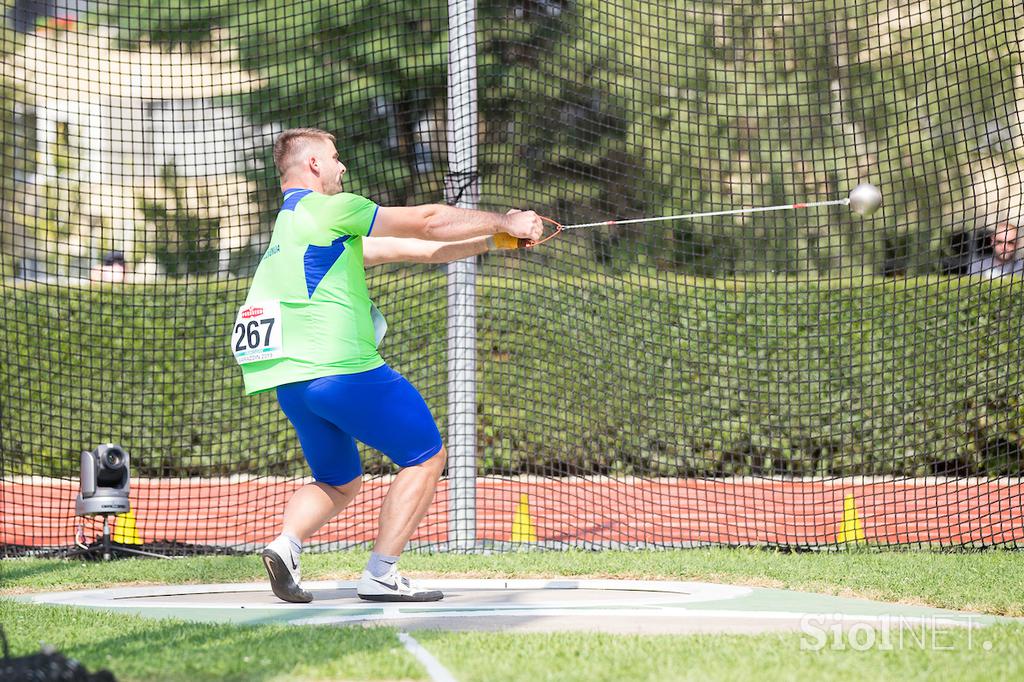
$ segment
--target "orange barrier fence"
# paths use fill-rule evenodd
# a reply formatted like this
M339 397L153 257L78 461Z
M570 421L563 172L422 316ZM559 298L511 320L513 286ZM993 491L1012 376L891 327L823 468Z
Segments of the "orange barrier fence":
M535 478L478 478L476 539L502 542L517 541L589 546L703 544L817 546L863 540L871 544L990 545L1024 546L1024 483L1019 479L902 479L864 478L787 480L744 478L707 480L685 479ZM132 528L119 519L121 537L146 543L161 542L238 547L258 546L275 537L287 498L304 481L242 477L229 479L132 480ZM38 478L0 480L0 545L47 548L73 545L77 525L84 524L89 541L99 532L96 517L75 518L76 481ZM390 479L367 479L357 500L314 538L313 542L352 544L373 540L377 514ZM448 541L449 485L443 480L429 512L412 541L440 545Z

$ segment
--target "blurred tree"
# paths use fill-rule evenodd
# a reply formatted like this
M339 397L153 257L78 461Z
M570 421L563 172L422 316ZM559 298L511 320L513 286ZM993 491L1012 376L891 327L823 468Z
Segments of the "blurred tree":
M217 240L221 219L204 215L200 211L190 209L186 195L188 191L182 184L174 165L167 165L161 171L162 184L169 196L166 202L151 199L142 201L141 210L146 220L156 226L153 232L155 236L154 255L167 274L173 277L189 275L208 274L218 271L219 255Z
M716 254L724 266L743 271L872 273L882 268L885 241L901 233L910 234L912 275L935 271L943 237L960 229L970 182L961 171L966 165L1002 163L992 155L1014 153L1015 78L1020 68L1019 37L1024 9L1009 0L968 7L955 2L849 3L821 0L790 4L766 3L686 2L667 6L632 2L616 5L580 0L553 17L522 1L485 3L483 77L489 135L484 148L494 176L486 186L497 196L519 196L531 204L556 207L566 219L623 217L841 198L859 182L872 181L884 189L887 208L868 221L839 210L711 220L688 228L664 227L672 244L685 228L731 252ZM601 173L612 159L624 157L623 173ZM618 244L635 254L643 251L627 238Z
M844 75L847 116L856 121L870 154L860 165L848 165L884 188L886 198L885 226L886 232L908 234L910 274L924 274L939 270L941 240L959 229L971 210L972 178L964 169L998 166L1012 150L991 142L990 130L1010 131L1009 122L1017 116L1015 81L1021 65L1020 35L1024 27L1024 7L1013 0L995 0L984 3L914 3L914 11L885 2L871 2L848 7L844 34L850 60Z
M871 181L883 188L886 208L867 221L841 208L591 232L576 239L591 240L594 255L611 263L614 252L677 269L704 270L717 259L723 272L870 273L882 270L887 243L907 241L910 274L934 272L943 238L960 228L970 204L972 165L993 165L1016 153L1020 134L1014 83L1021 67L1020 35L1024 12L1016 0L980 3L807 0L797 3L687 0L675 3L584 0L480 0L477 32L481 129L479 153L484 202L492 207L533 206L568 222L843 198L858 182ZM244 103L250 116L262 123L321 126L338 134L342 154L351 167L348 187L388 204L440 199L447 50L447 5L441 2L346 0L251 0L182 5L176 0L111 4L123 40L197 45L225 27L244 66L267 83ZM268 210L277 204L272 168L268 163L263 180Z
M426 157L441 141L419 139L440 126L423 123L444 109L447 51L447 9L445 4L393 0L388 2L308 0L299 3L282 0L253 0L237 3L220 2L182 6L178 0L144 0L134 4L115 3L106 19L119 25L121 41L131 46L144 40L200 50L212 40L229 36L242 66L264 80L265 85L240 102L248 116L258 123L275 123L284 127L317 126L337 134L339 150L352 171L346 176L346 189L368 195L383 203L403 203L426 196L439 200L441 165ZM263 206L269 211L277 208L276 176L267 149L261 176ZM415 177L416 165L427 177Z
M414 132L422 118L432 115L436 102L445 98L447 47L447 23L445 5L425 5L405 0L384 3L356 1L344 5L320 0L304 3L302 16L296 20L294 2L272 1L250 5L231 20L230 31L238 38L242 65L268 79L267 85L252 97L246 107L258 122L279 122L285 127L316 125L336 133L341 154L350 168L346 188L372 196L382 203L407 203L421 191L413 170L416 147Z

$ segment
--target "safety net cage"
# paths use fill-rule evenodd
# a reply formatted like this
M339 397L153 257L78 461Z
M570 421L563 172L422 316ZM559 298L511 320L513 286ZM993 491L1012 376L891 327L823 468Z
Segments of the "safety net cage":
M233 322L267 246L282 196L270 149L280 131L311 126L332 132L346 167L345 189L387 206L439 203L498 211L529 208L549 219L544 243L445 264L394 264L366 268L371 296L390 323L380 353L419 389L437 420L449 451L448 467L412 547L443 551L744 545L829 549L852 545L960 548L1024 545L1024 400L1022 396L1024 85L1024 6L1017 0L720 1L564 0L235 0L8 0L4 1L0 286L0 556L64 552L92 543L106 520L114 542L167 554L252 551L276 536L284 503L310 476L294 431L270 392L247 397L230 347ZM361 496L311 540L320 549L367 546L396 467L367 447ZM130 508L81 503L93 488L127 494Z

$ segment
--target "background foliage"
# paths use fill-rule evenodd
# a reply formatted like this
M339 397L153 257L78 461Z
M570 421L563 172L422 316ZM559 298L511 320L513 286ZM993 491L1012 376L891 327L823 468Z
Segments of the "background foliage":
M881 186L886 206L868 220L842 209L580 231L531 252L487 260L478 292L480 365L479 432L484 473L687 475L1011 474L1020 472L1020 285L940 277L954 234L1020 214L1023 6L1013 0L886 2L600 2L596 0L480 0L477 36L481 193L486 208L532 207L565 223L840 198L861 180ZM0 375L0 445L3 473L74 474L78 448L119 439L148 476L303 472L297 442L269 395L246 400L224 339L246 285L245 254L222 258L215 219L179 206L196 185L166 174L167 201L139 205L167 279L155 284L91 288L20 283L0 289L0 340L8 350L9 370ZM76 31L113 31L116 46L230 58L260 86L202 105L239 107L251 121L280 128L313 125L334 131L349 172L346 188L388 205L442 200L447 165L445 131L448 18L445 4L408 1L140 0L95 3ZM445 424L445 297L441 270L389 268L375 277L375 299L393 322L384 355L421 389L441 424ZM266 148L263 167L251 166L254 194L227 202L237 213L259 205L266 237L280 197ZM71 184L59 190L34 229L48 247L60 242L76 215ZM31 97L8 80L1 95L14 105ZM3 157L5 195L19 160ZM2 118L4 140L14 135L13 105ZM367 455L370 472L387 469L377 454ZM250 245L249 266L259 257L259 238Z
M540 276L521 280L514 289L485 278L480 287L478 424L482 474L623 474L680 476L757 475L1019 475L1024 472L1019 445L1024 419L1019 331L1024 302L1020 288L987 283L863 280L856 286L771 281L721 282L681 279L666 283L636 276L628 286L611 288L603 275L589 275L553 287ZM238 303L223 283L172 288L136 287L129 298L115 288L69 290L53 287L6 291L1 302L10 316L0 339L20 371L1 388L6 399L0 418L0 449L10 454L7 473L74 475L78 457L71 443L121 442L132 454L139 475L300 474L304 469L297 441L270 392L246 399L225 339ZM422 391L440 424L447 422L444 365L444 272L432 269L415 276L377 275L372 284L378 303L393 322L381 352ZM565 320L538 314L537 295L582 314ZM389 466L376 451L364 454L368 472L387 471ZM67 371L81 379L74 391L64 388ZM648 313L639 327L632 314L639 306ZM864 317L862 310L873 305L881 314ZM785 329L788 333L765 335L765 329Z
M858 221L843 210L777 214L757 221L729 218L653 227L637 235L597 232L579 237L599 262L631 260L648 251L664 270L723 273L935 272L950 253L949 235L1020 212L1019 204L984 194L985 174L1019 176L1021 52L1024 10L1013 0L976 4L945 0L897 5L879 0L857 3L817 0L799 3L647 2L628 0L611 5L595 0L483 0L478 3L479 102L483 133L479 150L484 204L498 208L526 205L568 222L842 198L860 181L882 186L887 208L872 221ZM179 6L167 0L114 4L106 20L118 24L123 41L199 44L222 30L239 51L240 64L268 80L244 105L254 119L289 126L314 124L336 132L351 169L351 189L387 204L441 200L448 8L440 3L305 0L301 22L294 3L271 0ZM417 125L436 129L430 146L417 133ZM267 177L269 211L276 200L275 178Z

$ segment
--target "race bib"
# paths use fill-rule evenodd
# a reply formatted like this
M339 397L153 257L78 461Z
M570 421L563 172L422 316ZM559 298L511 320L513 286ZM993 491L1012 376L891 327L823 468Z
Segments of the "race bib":
M282 344L282 329L280 305L278 300L244 305L240 308L235 321L231 338L232 350L238 365L283 357Z

